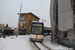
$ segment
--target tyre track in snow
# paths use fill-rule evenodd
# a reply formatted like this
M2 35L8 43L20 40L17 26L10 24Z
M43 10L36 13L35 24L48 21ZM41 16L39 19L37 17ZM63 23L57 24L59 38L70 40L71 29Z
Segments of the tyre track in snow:
M51 50L51 49L43 44L44 43L38 42L33 42L34 44L38 49L39 50Z

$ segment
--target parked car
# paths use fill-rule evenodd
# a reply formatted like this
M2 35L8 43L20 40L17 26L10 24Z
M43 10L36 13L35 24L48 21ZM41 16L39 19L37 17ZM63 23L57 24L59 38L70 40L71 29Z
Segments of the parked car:
M26 35L26 28L24 28L24 25L20 30L20 35Z

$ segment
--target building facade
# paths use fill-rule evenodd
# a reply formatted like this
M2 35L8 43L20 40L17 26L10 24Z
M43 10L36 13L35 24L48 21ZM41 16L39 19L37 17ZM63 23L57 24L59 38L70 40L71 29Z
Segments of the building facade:
M51 17L50 15L51 19L51 24L52 38L52 43L54 41L54 37L56 37L57 38L59 43L64 44L66 46L72 47L73 45L75 48L75 0L51 0L50 13Z
M0 24L0 32L1 34L4 30L5 25L4 24Z
M20 16L19 19L18 31L20 31L20 27L21 29L23 25L26 29L26 33L30 33L31 25L32 21L39 21L40 18L39 18L35 15L32 13L19 13Z

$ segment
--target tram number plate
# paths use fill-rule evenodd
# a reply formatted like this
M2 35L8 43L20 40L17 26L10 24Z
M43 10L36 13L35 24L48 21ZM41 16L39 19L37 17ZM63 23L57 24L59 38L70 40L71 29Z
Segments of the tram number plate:
M38 35L36 35L35 38L38 38Z

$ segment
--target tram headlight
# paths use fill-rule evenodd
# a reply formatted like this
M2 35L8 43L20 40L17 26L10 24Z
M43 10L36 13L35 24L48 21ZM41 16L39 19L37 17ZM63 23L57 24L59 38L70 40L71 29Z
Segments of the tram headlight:
M42 38L42 36L39 37Z
M33 37L32 35L31 37Z

